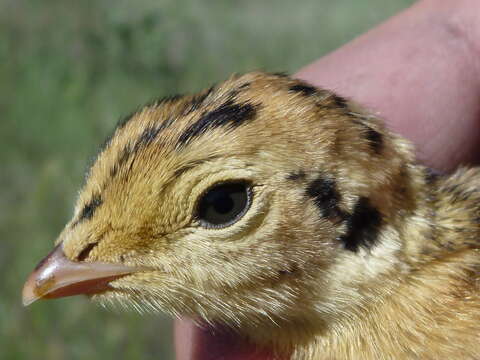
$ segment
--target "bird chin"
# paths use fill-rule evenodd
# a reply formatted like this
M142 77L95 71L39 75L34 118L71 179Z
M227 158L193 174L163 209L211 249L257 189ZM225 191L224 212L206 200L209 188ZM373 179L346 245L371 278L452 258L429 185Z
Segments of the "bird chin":
M270 349L260 348L250 343L243 337L221 326L204 326L196 324L192 320L183 319L175 321L175 344L177 356L176 360L209 360L214 359L237 360L287 360L288 356L283 358L274 355L274 351Z
M283 357L276 356L272 349L257 346L253 344L236 332L228 329L228 327L220 325L206 325L200 321L195 321L185 318L183 319L175 320L175 338L176 360L210 360L214 359L235 360L288 360L289 356ZM135 299L130 291L123 291L119 289L114 289L91 297L91 299L107 307L119 308L133 308L141 312L148 311L159 312L163 312L162 309L155 307L152 302L144 302L145 298Z

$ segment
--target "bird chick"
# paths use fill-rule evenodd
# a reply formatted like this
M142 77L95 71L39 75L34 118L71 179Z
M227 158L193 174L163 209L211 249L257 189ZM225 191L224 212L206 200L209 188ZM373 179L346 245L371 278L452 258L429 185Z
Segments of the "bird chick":
M199 323L225 326L279 358L295 360L346 359L472 359L480 357L480 209L480 170L461 169L451 176L438 176L415 162L411 144L386 130L382 122L357 105L333 93L283 75L256 72L233 77L198 94L166 98L146 105L119 123L89 171L72 218L58 238L54 251L37 266L24 287L24 304L40 298L85 294L104 304L130 305L141 311L159 311L192 318Z

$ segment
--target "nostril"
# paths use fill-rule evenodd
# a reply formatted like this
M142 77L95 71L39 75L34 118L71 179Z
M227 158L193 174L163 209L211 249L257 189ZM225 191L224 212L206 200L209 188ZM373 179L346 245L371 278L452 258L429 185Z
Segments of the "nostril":
M94 242L89 244L81 251L77 257L78 262L79 261L83 261L87 258L89 257L90 253L98 244L98 242Z

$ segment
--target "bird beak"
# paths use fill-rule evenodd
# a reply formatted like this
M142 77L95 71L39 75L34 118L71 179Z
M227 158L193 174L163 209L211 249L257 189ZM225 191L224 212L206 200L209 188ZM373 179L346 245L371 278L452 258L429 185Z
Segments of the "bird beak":
M26 306L41 298L54 298L70 296L81 294L94 294L106 291L110 288L109 283L114 280L139 270L139 269L118 264L114 264L95 262L75 262L68 259L64 254L62 244L60 244L38 264L28 278L24 286L22 294L23 305Z

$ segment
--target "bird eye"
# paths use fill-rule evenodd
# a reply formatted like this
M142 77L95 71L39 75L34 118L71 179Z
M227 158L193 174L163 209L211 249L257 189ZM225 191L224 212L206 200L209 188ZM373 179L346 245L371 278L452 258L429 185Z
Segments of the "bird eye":
M198 207L198 218L203 226L207 228L222 228L230 225L236 222L245 214L249 207L251 202L252 192L248 183L244 182L236 183L223 183L217 184L210 188L201 196Z

